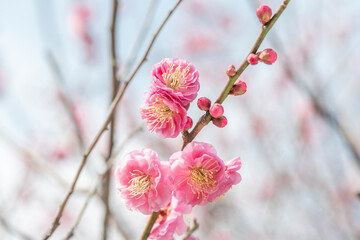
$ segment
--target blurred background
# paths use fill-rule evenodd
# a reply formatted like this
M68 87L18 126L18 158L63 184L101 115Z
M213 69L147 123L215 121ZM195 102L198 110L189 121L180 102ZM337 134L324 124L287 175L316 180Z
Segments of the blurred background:
M213 144L224 161L240 156L242 160L242 182L231 189L223 199L203 207L195 207L186 220L190 227L195 217L201 226L193 236L213 240L262 239L360 239L360 100L360 71L359 64L360 20L358 16L360 1L291 1L259 49L272 48L278 52L278 61L272 65L259 64L247 68L240 78L247 83L248 91L242 96L229 96L223 105L229 124L221 130L210 123L195 139ZM0 239L40 239L50 227L59 205L64 198L79 166L83 154L104 121L111 101L112 79L110 30L113 0L0 0ZM206 96L214 102L227 82L226 69L231 64L239 66L250 50L261 29L255 12L258 5L267 4L276 12L282 1L278 0L257 1L251 0L184 0L171 17L155 42L146 61L130 84L117 109L114 134L113 155L114 165L118 164L127 152L143 148L153 148L164 161L181 148L182 138L164 140L146 130L139 112L143 94L150 86L152 65L166 58L181 58L190 61L199 72L201 88L198 97ZM97 177L107 168L104 159L108 159L110 131L106 131L90 156L75 191L64 211L60 226L50 239L64 239L74 224L92 186L98 186L74 232L73 239L139 239L147 220L145 215L127 210L116 191L113 175L98 185ZM153 34L176 2L172 0L119 0L116 34L118 77L125 80L144 54ZM203 114L193 102L188 114L195 122Z

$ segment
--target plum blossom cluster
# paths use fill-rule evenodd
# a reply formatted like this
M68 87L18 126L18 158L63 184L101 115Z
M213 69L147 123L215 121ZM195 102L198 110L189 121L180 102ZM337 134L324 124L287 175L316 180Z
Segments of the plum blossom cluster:
M199 75L193 65L185 60L177 59L165 59L154 65L152 72L152 82L149 91L144 94L144 102L141 108L141 117L146 121L148 130L156 133L163 138L174 138L178 136L181 131L190 129L192 126L192 122L191 118L187 116L187 110L190 104L197 96L200 87L198 79Z
M225 194L233 185L238 184L241 180L241 175L237 172L241 167L241 162L239 157L226 162L219 158L215 149L212 145L200 142L191 142L181 151L175 153L170 157L169 161L160 161L157 153L150 149L145 149L128 153L125 157L123 162L119 164L115 172L116 178L117 188L121 197L125 199L126 206L131 210L136 210L146 215L155 212L160 212L149 237L151 239L165 239L169 240L174 239L173 234L181 235L186 232L187 227L182 216L191 212L192 208L197 205L204 205L217 200Z

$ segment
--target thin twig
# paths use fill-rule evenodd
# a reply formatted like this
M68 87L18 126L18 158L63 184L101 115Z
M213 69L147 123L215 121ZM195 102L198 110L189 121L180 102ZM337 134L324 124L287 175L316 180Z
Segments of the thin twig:
M48 60L47 62L48 62L55 75L55 78L58 88L61 92L60 99L73 125L75 130L75 134L77 138L81 151L84 151L85 147L85 142L81 132L81 128L76 118L75 114L73 110L73 105L70 97L69 94L64 85L64 77L60 69L60 67L58 63L53 55L50 51L48 51L46 56Z
M158 5L159 0L152 0L150 4L146 14L143 20L142 25L140 29L134 44L131 50L128 58L121 70L121 75L119 78L120 85L121 83L121 79L122 79L128 75L128 71L132 68L134 62L143 44L151 23L156 12L156 8Z
M110 49L111 54L112 78L112 90L111 101L113 101L115 97L119 87L119 83L117 79L117 75L118 67L117 60L116 33L117 23L118 7L119 3L118 0L113 0L112 17L110 29L111 48ZM103 240L107 239L109 216L109 195L110 175L110 171L107 171L105 175L102 190L102 196L104 203L105 210L105 214L103 224ZM108 155L105 160L106 163L111 157L113 149L114 144L115 130L116 110L115 108L110 124L109 146L108 151Z
M159 212L153 212L151 216L145 229L141 238L141 240L147 240L147 239L150 234L152 228L159 214Z
M36 170L47 175L61 186L66 189L71 185L64 180L58 173L52 165L47 162L47 160L35 151L29 148L20 145L2 132L0 130L0 138L8 145L12 148L13 148L16 153L21 153L26 161L28 162L28 164ZM77 188L75 192L84 192L84 189Z
M116 96L110 107L109 111L103 124L92 141L90 145L84 154L82 159L69 190L64 199L60 205L57 213L52 223L50 228L44 236L43 240L47 239L52 235L59 225L59 222L65 207L69 199L73 192L80 175L83 169L87 162L87 160L92 151L98 142L100 138L107 128L111 120L115 110L129 84L132 80L140 68L146 60L149 53L157 37L176 8L183 0L179 0L174 7L169 13L161 24L157 31L155 33L143 57L137 66L129 77L120 88L116 95Z
M31 240L34 238L32 238L26 234L17 229L16 229L7 222L5 218L0 215L0 223L3 227L4 229L10 233L18 236L25 240Z
M67 240L71 238L74 234L75 230L77 227L91 199L95 194L97 189L97 187L106 174L107 174L113 165L114 160L115 160L125 146L134 136L141 131L142 131L142 127L139 127L131 133L113 153L112 157L108 160L106 164L106 168L104 172L98 175L97 179L94 182L92 186L88 191L88 194L85 201L80 210L70 230L64 239ZM120 231L125 239L129 239L124 230L123 230L121 231ZM116 221L115 217L113 221Z
M267 34L278 19L287 6L290 0L285 0L270 21L266 24L262 26L261 31L252 48L249 53L256 53ZM186 145L192 141L202 129L204 127L211 121L211 115L207 112L202 116L201 116L197 123L191 132L187 134L183 134L183 144L181 149L184 149ZM233 77L230 77L225 87L216 101L216 103L223 103L229 94L229 92L234 83L239 77L247 67L249 64L245 58Z
M199 224L197 222L195 218L194 220L194 224L192 228L187 231L183 239L183 240L187 240L187 238L188 238L199 228Z

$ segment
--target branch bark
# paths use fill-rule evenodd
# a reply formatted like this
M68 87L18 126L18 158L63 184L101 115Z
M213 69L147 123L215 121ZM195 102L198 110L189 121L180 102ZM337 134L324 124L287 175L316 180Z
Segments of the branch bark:
M60 205L57 213L53 221L49 230L47 231L42 239L45 240L49 239L58 227L60 219L70 197L74 191L76 184L83 169L87 162L89 156L98 142L104 132L106 131L118 104L122 98L125 91L132 80L140 68L146 60L149 53L153 45L159 34L174 11L183 0L179 0L174 7L165 18L153 36L149 44L145 53L140 61L127 80L122 84L117 93L111 105L108 113L105 120L94 138L82 157L82 160L79 166L72 183L64 199Z

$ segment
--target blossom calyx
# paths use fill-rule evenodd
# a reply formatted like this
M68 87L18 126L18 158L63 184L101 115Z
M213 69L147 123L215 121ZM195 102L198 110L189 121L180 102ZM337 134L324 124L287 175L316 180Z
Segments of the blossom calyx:
M256 14L259 19L259 21L263 24L264 24L268 23L271 19L272 15L272 11L270 7L266 5L260 5L257 9Z

